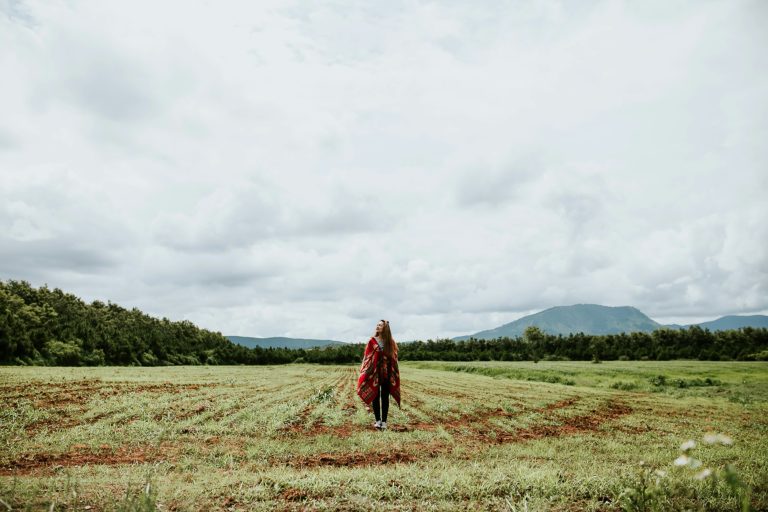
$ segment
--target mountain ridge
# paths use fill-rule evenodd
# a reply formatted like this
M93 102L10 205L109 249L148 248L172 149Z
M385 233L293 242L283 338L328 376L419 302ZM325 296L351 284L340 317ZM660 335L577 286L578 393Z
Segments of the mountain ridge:
M706 328L710 330L723 330L736 329L744 327L764 327L768 328L768 316L764 315L727 315L714 320L690 325L697 325L702 328Z
M470 339L490 339L502 337L521 337L528 326L535 325L547 333L567 335L580 332L591 335L628 333L633 332L651 332L658 329L685 329L694 325L711 331L735 329L746 327L768 327L768 315L727 315L714 320L693 324L682 325L674 324L662 324L654 320L633 306L606 306L594 304L575 304L568 306L555 306L521 318L494 328L452 338L455 342ZM280 337L254 337L229 335L225 337L233 343L247 347L308 349L331 346L346 345L345 341ZM398 341L401 345L410 341Z
M267 337L263 338L243 336L229 335L225 337L234 343L251 348L259 347L264 348L280 348L305 349L330 346L331 345L344 345L342 341L281 337Z
M728 315L711 321L686 325L668 325L660 324L632 306L606 306L594 304L576 304L568 306L556 306L518 319L494 328L452 338L455 342L471 338L480 339L491 339L501 337L520 337L528 326L537 326L546 333L567 335L572 333L597 334L617 334L623 332L651 332L661 328L682 329L695 325L710 330L725 330L746 327L768 327L768 315Z

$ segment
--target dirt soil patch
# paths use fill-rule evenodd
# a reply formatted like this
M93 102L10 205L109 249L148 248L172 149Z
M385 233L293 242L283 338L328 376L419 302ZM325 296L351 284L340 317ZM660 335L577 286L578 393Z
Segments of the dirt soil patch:
M200 389L200 385L194 384L175 384L168 382L156 384L138 384L129 382L90 380L62 383L30 383L26 385L5 386L0 388L0 393L11 407L17 407L22 400L32 401L35 407L47 409L56 409L72 405L81 406L96 398L101 398L132 393L164 393L177 394L183 391Z
M71 428L84 423L82 421L62 413L58 418L49 418L31 423L25 427L25 431L28 436L33 437L43 430L48 429L53 429L58 430Z
M632 409L623 403L609 402L593 410L587 414L565 417L559 416L557 412L568 408L580 401L579 397L573 397L539 407L509 412L501 408L471 411L454 418L431 421L422 421L389 425L389 431L403 433L418 431L434 431L440 428L457 438L461 438L466 442L478 441L485 445L527 441L548 437L553 437L599 431L600 427L607 422L631 413ZM373 429L359 424L346 424L334 426L324 425L321 419L309 423L309 416L313 407L307 405L299 414L296 420L281 429L284 434L305 436L332 435L342 438L357 433ZM509 432L491 421L502 418L512 418L530 412L542 413L544 422L551 424L539 424ZM358 465L371 463L367 459L358 462L342 459L339 465ZM632 430L620 427L616 429L625 433L640 434L642 430ZM310 465L319 463L308 461ZM334 464L330 459L327 464Z
M303 501L309 498L309 494L305 491L299 489L293 488L288 488L281 492L278 498L287 501Z
M26 454L0 467L0 476L43 474L49 473L63 467L94 465L109 465L140 464L162 460L170 460L169 453L169 446L142 446L113 448L107 445L102 445L97 450L84 445L73 445L69 452L56 454L44 453Z
M563 418L560 419L561 423L557 425L537 425L512 432L504 432L496 429L494 438L483 436L490 441L498 443L517 442L539 439L547 437L557 437L565 435L578 434L598 431L602 424L631 413L632 409L623 403L609 402L602 407L596 409L589 414Z
M316 427L320 426L320 422L315 422L310 426L307 425L309 416L314 408L310 403L303 408L293 420L283 426L278 430L285 433L296 434L304 434L308 428L311 432L315 432Z
M122 387L127 388L126 391L135 393L137 392L168 393L177 394L186 390L198 390L201 386L197 384L176 384L168 382L157 384L151 384L133 385L126 383L115 383Z
M323 466L344 467L363 466L398 463L410 463L417 460L416 455L402 451L395 450L388 452L375 452L363 453L359 452L349 453L325 453L301 457L293 457L283 462L289 466L310 468Z

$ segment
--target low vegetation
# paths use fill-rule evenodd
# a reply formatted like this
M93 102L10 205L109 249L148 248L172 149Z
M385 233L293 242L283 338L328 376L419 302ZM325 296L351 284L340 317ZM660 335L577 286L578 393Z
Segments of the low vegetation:
M370 510L382 507L397 510L765 510L768 504L768 367L763 363L690 362L541 362L402 363L403 407L390 410L389 431L379 432L371 428L372 417L354 393L357 366L288 365L251 367L71 368L1 367L0 376L0 507L13 510L292 510L315 509Z

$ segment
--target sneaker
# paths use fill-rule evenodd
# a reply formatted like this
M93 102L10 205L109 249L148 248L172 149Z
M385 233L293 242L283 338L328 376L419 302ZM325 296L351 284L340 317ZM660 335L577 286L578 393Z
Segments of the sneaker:
M383 421L380 424L380 430L386 430L387 426L387 423Z
M375 428L380 429L382 425L382 422L379 420L377 420L373 425Z

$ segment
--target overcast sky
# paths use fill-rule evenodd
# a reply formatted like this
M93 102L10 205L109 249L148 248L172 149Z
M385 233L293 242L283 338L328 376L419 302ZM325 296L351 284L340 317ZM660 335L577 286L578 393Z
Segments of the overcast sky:
M584 303L634 306L660 322L686 322L768 310L768 1L687 1L343 2L0 1L0 279L20 279L178 320L186 319L224 334L366 340L379 318L389 319L397 340L460 336L497 326L551 306Z

